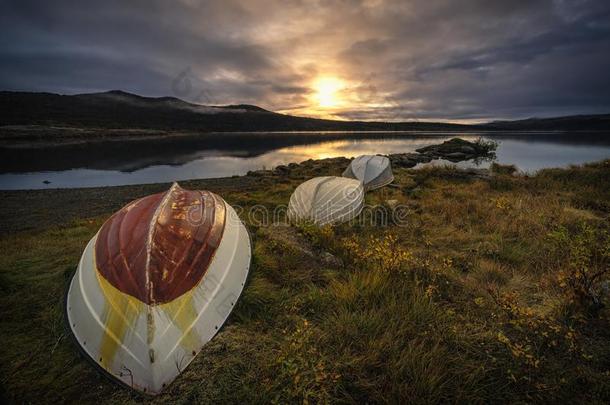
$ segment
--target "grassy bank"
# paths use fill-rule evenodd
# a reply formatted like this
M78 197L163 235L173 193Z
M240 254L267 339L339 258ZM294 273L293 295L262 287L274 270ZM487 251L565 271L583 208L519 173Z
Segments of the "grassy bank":
M333 228L262 226L252 218L244 218L253 237L254 256L248 283L228 323L166 391L154 399L143 398L104 379L79 353L67 334L62 315L64 292L86 243L111 213L131 199L167 188L163 185L56 191L0 192L3 203L0 233L0 395L15 403L76 401L105 403L270 402L455 402L574 401L602 403L610 402L610 311L599 302L608 299L608 269L610 257L610 161L580 167L544 170L532 177L514 176L507 167L496 167L493 177L473 176L453 168L395 169L397 187L386 187L367 194L369 205L396 199L403 206L404 224L381 226L376 218L363 225L343 225ZM229 203L247 208L260 204L270 208L286 203L295 186L312 175L341 174L346 160L336 159L303 164L285 173L181 183L186 188L206 188L221 194Z

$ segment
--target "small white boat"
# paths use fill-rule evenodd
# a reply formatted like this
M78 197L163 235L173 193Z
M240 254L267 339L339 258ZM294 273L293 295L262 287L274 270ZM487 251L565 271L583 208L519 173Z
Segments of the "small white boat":
M363 184L365 191L371 190L382 187L392 182L394 178L391 167L390 161L386 156L372 155L362 155L353 159L348 167L342 174L345 177L360 180Z
M167 192L151 195L129 203L107 220L85 249L67 294L66 308L69 325L79 346L87 355L113 378L135 389L148 394L157 394L181 373L224 323L235 304L245 284L250 264L251 250L249 235L233 208L220 197L211 192L185 190L174 184Z
M292 222L310 221L318 225L346 222L359 215L363 207L364 201L364 190L360 181L339 177L330 176L326 177L317 177L300 184L291 195L288 208L288 217Z

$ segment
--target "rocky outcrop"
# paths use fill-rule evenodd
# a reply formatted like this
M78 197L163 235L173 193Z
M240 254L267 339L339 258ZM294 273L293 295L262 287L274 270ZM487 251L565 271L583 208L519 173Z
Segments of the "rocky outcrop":
M426 163L436 159L442 159L457 162L474 159L493 157L496 145L495 143L482 141L476 142L471 142L458 138L454 138L441 144L431 145L417 149L415 153L406 153L389 155L389 157L393 166L410 168L415 166L420 163Z
M394 154L389 156L392 166L397 167L404 167L408 168L413 167L420 163L425 163L430 162L433 158L427 155L416 153L404 153L400 154Z
M417 149L416 151L421 154L431 157L433 159L444 159L456 162L471 159L492 156L497 145L493 142L487 141L470 142L459 138L452 138L451 140L443 142L442 144L431 145Z
M309 240L298 231L297 228L281 223L273 224L267 227L260 227L257 232L257 236L265 238L272 241L283 249L289 249L297 254L310 260L316 261L330 267L343 267L343 260L327 251L316 249Z
M492 142L481 141L477 142L471 142L458 138L454 138L441 144L431 145L417 149L416 152L395 154L387 155L393 167L411 168L421 163L427 163L436 159L443 159L453 162L457 162L482 158L490 158L494 156L496 144ZM348 165L351 160L344 157L338 157L315 160L311 159L298 163L291 163L287 165L280 165L271 170L260 170L250 171L246 174L253 177L280 176L288 176L294 171L299 169L306 171L308 175L330 175L328 172L329 167L342 167Z

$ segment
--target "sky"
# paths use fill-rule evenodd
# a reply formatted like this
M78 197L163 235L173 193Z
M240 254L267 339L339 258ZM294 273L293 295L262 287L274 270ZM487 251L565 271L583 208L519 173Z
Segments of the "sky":
M610 0L419 0L403 1L367 0L166 0L107 0L55 1L3 0L0 4L0 90L44 91L68 94L118 89L148 96L174 96L198 104L254 104L270 110L296 115L351 120L433 120L465 122L610 112Z

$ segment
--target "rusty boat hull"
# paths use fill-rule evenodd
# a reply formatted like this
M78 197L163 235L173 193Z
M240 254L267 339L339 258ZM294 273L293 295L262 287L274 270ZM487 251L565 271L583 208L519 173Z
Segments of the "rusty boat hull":
M138 391L153 395L160 392L177 377L216 334L227 318L244 288L251 260L251 244L248 232L233 208L218 196L208 192L191 192L174 185L168 192L132 202L114 215L89 242L84 251L67 293L66 304L67 321L76 341L86 355L113 378ZM192 219L193 204L204 207L201 214Z

